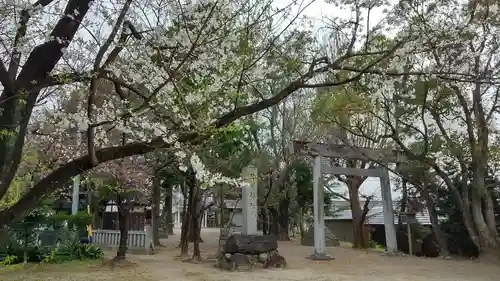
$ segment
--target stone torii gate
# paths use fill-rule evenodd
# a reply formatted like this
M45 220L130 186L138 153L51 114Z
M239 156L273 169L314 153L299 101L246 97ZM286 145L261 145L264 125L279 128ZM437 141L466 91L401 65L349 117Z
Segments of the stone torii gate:
M322 158L341 158L351 160L357 160L374 161L385 164L402 162L406 160L403 154L398 151L355 147L346 145L318 143L299 141L294 141L292 151L297 155L314 157L313 180L314 200L314 244L313 253L311 259L321 260L332 259L326 252L325 238L324 207L324 189L322 185L322 178L324 174L365 176L370 177L376 177L380 178L386 242L386 253L394 253L398 251L394 221L394 215L390 184L389 174L386 166L370 169L352 168L334 167L322 164Z

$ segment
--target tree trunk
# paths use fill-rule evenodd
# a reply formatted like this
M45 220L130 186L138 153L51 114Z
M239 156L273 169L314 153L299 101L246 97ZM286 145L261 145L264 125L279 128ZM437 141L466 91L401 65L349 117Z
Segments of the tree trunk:
M160 238L168 238L169 232L168 234L168 229L167 224L168 226L167 217L167 204L163 204L163 208L161 212L160 221ZM165 198L164 201L165 202L166 202Z
M194 196L193 201L193 205L192 210L196 210L193 213L193 219L191 223L191 228L189 238L189 242L196 243L196 240L198 243L203 242L200 235L201 233L201 225L202 221L201 218L202 208L201 199L199 195L199 186L195 186L195 188L194 192L198 194Z
M189 211L185 211L183 217L181 229L181 237L179 246L181 249L181 256L187 256L188 254L189 243L188 239L190 234L191 226L191 215Z
M159 230L160 226L160 210L161 190L161 186L160 179L158 175L159 174L155 174L153 178L153 182L152 203L152 219L153 237L153 241L154 245L159 246L160 244Z
M269 222L267 214L266 208L262 207L261 209L260 207L260 211L261 223L262 227L263 235L268 235L269 233Z
M364 225L364 219L362 218L362 214L363 210L361 209L361 205L359 195L359 186L361 185L356 183L359 182L354 180L350 179L348 183L349 198L351 211L352 215L353 225L353 233L354 239L353 244L353 248L363 249L368 247L368 244L366 240L366 233Z
M173 216L172 212L173 196L173 187L169 186L166 190L165 202L165 206L164 210L165 214L165 220L166 228L168 235L174 235L173 228Z
M200 243L201 237L200 239L201 231L201 206L201 202L199 186L197 180L194 183L193 197L192 201L195 205L192 209L196 210L194 217L193 215L193 220L192 224L193 228L190 232L191 232L193 241L193 254L192 259L195 260L200 261L201 259Z
M495 216L494 203L493 199L491 195L491 191L487 190L484 197L484 214L488 227L493 233L497 233L497 229Z
M479 258L484 259L496 259L500 258L500 247L499 243L496 239L495 234L492 233L488 227L483 216L481 205L481 201L477 196L473 196L471 204L472 217L478 234L478 239L477 243L479 244Z
M467 170L462 171L462 177L463 187L460 191L454 186L450 184L446 185L451 189L456 200L457 206L461 212L464 225L472 241L479 251L481 247L479 241L479 236L474 225L474 222L472 218L471 209L471 200L469 195L468 178Z
M188 255L189 243L189 237L191 229L192 218L192 214L190 208L190 204L188 204L187 199L188 196L193 193L186 194L186 191L185 193L184 192L185 196L183 211L183 217L181 229L181 236L180 243L179 247L181 248L181 256L186 256Z
M282 192L286 193L280 201L279 206L278 222L278 239L281 241L290 241L289 232L289 198L288 194L284 188Z
M405 212L406 212L407 205L408 199L408 195L407 180L403 179L402 180L402 198L400 202L401 202L398 218L398 230L402 230L403 229L402 216L401 214Z
M423 187L421 193L423 196L428 210L431 223L433 231L439 246L440 250L440 256L444 257L448 257L449 255L447 239L442 231L438 220L438 216L436 210L434 199L430 196L429 185L424 181Z
M270 221L269 234L278 236L279 234L279 213L275 208L271 207L272 208L269 208L270 217Z
M124 203L122 198L118 194L117 198L118 206L118 216L120 235L119 246L116 255L115 260L124 260L126 257L127 248L128 234L129 225L130 209L129 203Z

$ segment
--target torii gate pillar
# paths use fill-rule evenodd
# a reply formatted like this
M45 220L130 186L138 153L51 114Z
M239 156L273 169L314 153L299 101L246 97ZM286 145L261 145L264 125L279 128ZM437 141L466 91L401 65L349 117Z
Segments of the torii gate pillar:
M313 179L313 205L314 227L314 244L313 253L310 258L314 260L328 260L333 258L326 253L325 229L324 212L324 190L322 182L323 175L322 168L322 156L314 156Z

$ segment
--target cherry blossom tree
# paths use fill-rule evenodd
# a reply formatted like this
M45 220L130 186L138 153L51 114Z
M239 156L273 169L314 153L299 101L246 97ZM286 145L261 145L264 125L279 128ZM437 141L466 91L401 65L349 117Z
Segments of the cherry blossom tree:
M68 156L42 178L15 204L0 212L0 225L7 224L17 215L35 206L37 202L75 176L108 161L163 149L181 152L208 139L218 130L232 123L238 124L238 119L279 103L299 89L339 85L358 80L364 73L385 74L383 66L372 70L388 57L404 55L421 47L408 43L415 40L415 34L401 33L394 44L381 46L359 32L362 26L372 35L396 24L385 20L376 25L362 24L362 14L375 7L370 1L334 1L341 8L352 11L351 18L333 18L325 33L332 36L336 52L326 54L315 40L304 40L317 31L300 15L309 4L305 2L276 7L271 0L219 1L150 1L114 0L105 1L75 0L60 1L44 0L35 1L16 0L0 4L1 50L0 81L3 88L0 97L0 197L6 193L18 170L26 138L31 138L30 127L34 120L50 124L52 144L68 137L69 125L81 141L79 154L71 147L58 148ZM77 90L84 101L74 113L63 112L51 107L54 102L69 98ZM205 171L195 169L201 180L211 182L229 180ZM315 78L326 73L345 73L319 84ZM127 144L117 143L111 136L123 133L127 135ZM277 80L279 85L270 91L264 85ZM359 44L372 46L369 51L354 48ZM188 163L192 156L179 159L179 163ZM388 18L401 17L395 9ZM298 52L288 46L304 45ZM377 6L391 8L386 2ZM362 61L353 66L353 60ZM403 20L397 28L405 25Z
M90 171L89 176L94 183L97 183L98 188L106 190L109 198L113 198L118 208L118 218L120 234L119 246L114 261L122 260L126 257L129 223L131 209L136 205L146 205L150 202L151 196L152 172L143 156L133 156L122 159L107 162Z

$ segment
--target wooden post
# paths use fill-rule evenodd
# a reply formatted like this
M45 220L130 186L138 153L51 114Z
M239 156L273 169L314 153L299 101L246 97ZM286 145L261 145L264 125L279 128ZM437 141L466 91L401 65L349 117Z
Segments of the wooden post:
M416 222L416 214L413 212L404 212L406 213L402 213L402 218L404 218L404 222L406 223L407 227L407 236L409 248L409 255L413 255L412 235L411 230L411 225L415 220Z

